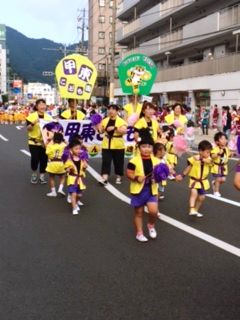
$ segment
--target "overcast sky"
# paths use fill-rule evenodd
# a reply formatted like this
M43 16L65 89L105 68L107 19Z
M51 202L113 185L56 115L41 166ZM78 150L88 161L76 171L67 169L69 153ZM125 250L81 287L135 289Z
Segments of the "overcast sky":
M78 9L87 8L88 0L14 0L0 0L0 22L17 30L27 36L33 38L47 38L56 42L66 43L67 44L74 43L79 40L77 28L77 23Z

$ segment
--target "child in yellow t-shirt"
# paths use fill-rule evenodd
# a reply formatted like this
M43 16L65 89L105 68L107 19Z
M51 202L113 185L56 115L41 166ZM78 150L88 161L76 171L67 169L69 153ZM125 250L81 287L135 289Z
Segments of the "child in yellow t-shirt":
M210 156L211 154L212 146L210 142L206 140L202 140L199 144L198 148L199 154L195 156L188 158L188 165L185 169L182 174L176 176L176 181L181 181L187 174L189 177L189 186L190 190L189 207L190 205L189 216L203 217L203 215L198 212L205 199L206 192L210 187L208 176L209 176L212 164L212 160Z
M221 197L220 188L221 184L222 184L226 181L226 177L228 173L228 164L229 158L231 154L230 150L227 146L228 140L227 141L227 137L224 132L219 132L215 134L214 139L216 145L217 146L213 148L211 152L211 156L213 160L213 164L211 172L213 176L214 180L212 182L212 186L214 195L218 197Z
M56 132L53 137L53 141L48 144L46 148L46 153L48 157L48 164L46 170L49 174L49 182L51 190L52 191L47 194L48 197L56 197L57 195L55 184L55 177L58 176L60 181L59 187L58 189L58 193L64 196L65 196L65 194L63 190L64 186L65 178L65 169L64 164L62 160L62 156L65 148L66 146L63 135L60 133Z

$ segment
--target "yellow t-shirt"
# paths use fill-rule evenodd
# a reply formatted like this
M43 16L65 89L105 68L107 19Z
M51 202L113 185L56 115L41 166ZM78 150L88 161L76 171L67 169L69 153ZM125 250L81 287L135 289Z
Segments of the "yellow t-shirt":
M42 135L39 123L35 123L37 124L34 124L31 131L28 131L28 141L29 145L42 145L43 142ZM33 123L39 118L38 112L33 112L35 113L31 113L26 119L28 122ZM52 117L46 113L44 113L44 115L43 119L46 120L52 120Z
M115 133L111 136L106 132L105 131L102 145L102 149L116 149L120 150L121 149L125 149L125 142L123 136L123 135L113 132ZM115 128L117 129L123 126L126 126L127 128L127 123L121 118L118 115L115 122ZM102 120L102 125L104 129L106 129L109 121L110 121L110 118L108 117Z
M200 160L196 160L194 156L189 158L188 157L188 162L190 166L191 164L191 169L189 173L189 179L190 177L189 186L191 188L208 190L210 187L209 180L207 179L210 173L210 171L212 164L208 164L203 162Z
M126 104L123 108L126 112L127 113L127 117L131 116L132 114L136 113L140 116L142 109L142 104L140 103L137 104L136 108L134 107L132 103L130 103Z
M221 149L217 146L212 149L211 154L219 155L218 156L218 157L213 159L213 165L211 171L212 174L219 174L224 176L228 174L228 164L229 158L231 153L228 147L223 148L223 153L224 154L220 155Z
M55 143L51 143L47 145L46 152L49 161L47 166L46 171L53 174L64 174L65 172L65 168L62 159L62 157L66 144L63 142L59 144Z
M61 115L61 117L67 120L71 120L72 118L71 110L70 109L66 109L68 110L63 111ZM75 120L83 120L85 118L85 114L81 111L80 110L76 110L76 119L72 119Z
M156 144L158 137L159 126L160 128L158 121L154 119L151 120L151 125L149 126L145 118L143 117L139 119L135 125L134 128L138 130L145 128L149 128L150 131L153 139Z

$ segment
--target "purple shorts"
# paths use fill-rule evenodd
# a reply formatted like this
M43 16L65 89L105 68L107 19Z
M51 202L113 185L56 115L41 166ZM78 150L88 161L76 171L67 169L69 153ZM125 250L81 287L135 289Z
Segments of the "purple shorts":
M145 185L140 193L136 195L132 195L131 198L131 206L136 208L139 207L145 206L148 203L152 202L156 203L158 202L157 197L158 196L153 196L151 190L151 185Z
M197 190L199 196L200 195L206 195L207 192L205 192L207 191L202 188L199 189L191 188Z
M222 174L212 174L213 178L219 178L226 177L226 175Z
M68 192L69 194L74 193L81 194L82 192L79 187L79 185L69 185L68 188Z
M240 173L240 165L239 163L236 167L236 172L239 173Z

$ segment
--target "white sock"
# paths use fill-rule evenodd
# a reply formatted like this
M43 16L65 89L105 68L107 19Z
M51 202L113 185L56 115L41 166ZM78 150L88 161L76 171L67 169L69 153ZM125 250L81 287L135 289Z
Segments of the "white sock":
M40 176L41 179L44 179L45 178L45 174L41 173Z
M63 189L64 185L62 184L60 184L58 190L59 191L63 191Z
M56 193L56 188L54 186L52 189L51 187L51 192L54 193Z

